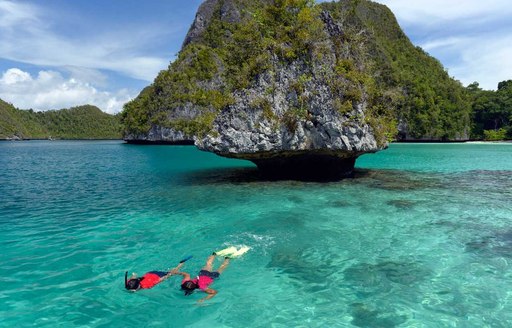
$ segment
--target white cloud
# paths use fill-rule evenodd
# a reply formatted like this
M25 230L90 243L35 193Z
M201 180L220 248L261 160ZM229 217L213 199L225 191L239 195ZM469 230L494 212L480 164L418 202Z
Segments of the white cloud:
M510 35L497 38L490 36L487 38L469 38L457 44L456 48L460 49L461 57L460 61L452 66L450 72L459 79L466 85L473 82L479 82L480 86L485 89L496 89L499 82L506 80L512 79L512 67L510 59L512 58L512 32Z
M35 74L16 68L11 68L4 72L0 72L0 99L8 101L20 108L40 110L57 109L86 104L96 105L104 111L111 113L121 111L123 104L137 96L135 91L131 90L134 85L147 84L155 78L159 71L166 68L170 59L146 54L148 48L162 36L175 32L172 28L158 28L157 24L146 23L142 26L115 26L110 22L106 22L96 30L89 20L79 23L80 15L67 20L66 13L53 11L40 2L0 0L0 59L29 64L39 68L40 72ZM130 91L127 90L123 83L130 85ZM69 30L63 31L61 26L66 26ZM73 31L73 27L79 27L77 32ZM113 87L121 89L112 91Z
M444 0L378 0L377 2L387 5L395 14L401 20L405 22L414 22L415 24L426 25L434 24L439 21L466 19L470 18L477 19L494 19L498 16L507 17L512 13L512 8L509 0L452 0L448 1Z
M12 2L13 1L0 1L0 28L11 28L17 26L21 24L32 23L37 22L36 15L31 6L25 4Z
M40 71L35 78L28 73L16 68L12 68L2 73L0 80L0 98L6 101L14 104L18 107L24 109L44 110L66 108L86 104L94 105L106 112L111 113L118 113L122 108L123 104L127 102L135 96L130 94L127 90L123 90L113 93L98 90L89 83L72 78L65 78L61 73L54 71Z
M170 30L147 27L132 27L126 26L122 29L114 29L104 33L92 33L85 35L74 35L71 39L52 27L52 17L42 9L34 5L4 0L0 0L0 58L37 65L55 67L70 66L114 71L132 78L152 81L160 70L166 68L169 62L169 58L163 58L145 54L145 45L158 39L163 33L168 34Z
M422 48L428 52L429 51L438 49L455 48L459 48L461 44L467 43L471 39L467 38L453 37L447 37L449 38L441 39L436 39L428 41L427 42L422 44Z
M26 82L32 80L31 76L28 73L16 68L14 68L5 72L0 81L1 84L10 85Z
M93 69L75 66L66 66L62 68L69 73L71 78L74 78L81 81L86 81L89 83L98 87L106 87L108 84L108 76L100 71Z

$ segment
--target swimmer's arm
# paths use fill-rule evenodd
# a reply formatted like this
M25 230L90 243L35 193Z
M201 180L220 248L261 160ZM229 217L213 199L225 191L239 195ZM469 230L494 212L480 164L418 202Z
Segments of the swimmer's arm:
M190 275L188 273L182 272L178 272L177 269L172 269L174 270L169 271L166 275L161 278L160 277L160 281L163 281L167 279L173 275L183 275L185 280L190 280Z
M190 275L188 273L184 272L174 272L174 271L173 269L172 274L181 275L184 277L184 280L190 280Z
M164 277L168 278L167 277L172 275L175 274L182 274L179 271L179 270L184 264L184 262L180 262L177 266L168 272L168 274Z
M213 289L209 288L208 288L203 291L209 294L205 297L199 300L198 302L201 303L214 297L217 293L217 291Z

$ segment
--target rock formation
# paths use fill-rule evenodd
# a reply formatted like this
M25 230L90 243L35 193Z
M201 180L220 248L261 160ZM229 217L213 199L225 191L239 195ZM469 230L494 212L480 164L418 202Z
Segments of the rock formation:
M391 68L385 65L391 53L376 40L377 36L370 27L383 16L394 23L398 29L390 38L406 39L387 8L365 0L349 0L318 5L313 1L297 0L207 0L201 5L178 58L167 70L161 72L152 85L144 90L138 98L126 105L123 114L125 125L125 139L130 142L194 142L199 148L222 156L251 160L264 172L271 175L299 178L316 177L338 178L351 175L357 157L364 153L375 152L387 147L388 139L396 134L397 110L400 106L404 92L393 79Z

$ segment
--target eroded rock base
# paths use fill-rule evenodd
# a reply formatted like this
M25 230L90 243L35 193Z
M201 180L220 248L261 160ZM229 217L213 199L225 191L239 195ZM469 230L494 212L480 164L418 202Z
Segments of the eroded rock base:
M354 168L356 157L344 158L328 155L311 155L304 154L288 157L278 157L259 159L249 159L258 166L260 172L263 177L275 179L289 179L307 181L334 181L353 176Z

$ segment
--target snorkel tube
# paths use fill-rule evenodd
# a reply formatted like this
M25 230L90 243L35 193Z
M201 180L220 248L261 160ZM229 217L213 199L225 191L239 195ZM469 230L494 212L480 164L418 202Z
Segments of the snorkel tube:
M125 288L128 289L127 283L128 279L127 280L128 272L127 270L125 273L125 280L124 278L125 284Z
M194 256L190 255L186 257L179 262L179 263L183 263L187 261L193 257Z

